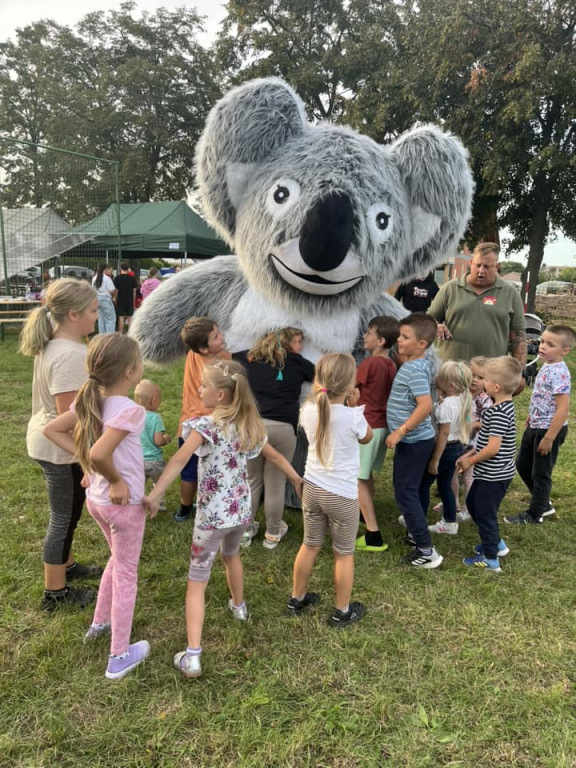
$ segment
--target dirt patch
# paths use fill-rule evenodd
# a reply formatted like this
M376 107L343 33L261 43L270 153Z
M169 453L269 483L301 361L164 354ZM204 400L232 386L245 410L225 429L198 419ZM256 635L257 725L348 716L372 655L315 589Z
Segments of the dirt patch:
M576 296L567 294L552 294L554 295L537 296L535 303L536 304L535 311L546 322L563 322L572 326L576 325Z

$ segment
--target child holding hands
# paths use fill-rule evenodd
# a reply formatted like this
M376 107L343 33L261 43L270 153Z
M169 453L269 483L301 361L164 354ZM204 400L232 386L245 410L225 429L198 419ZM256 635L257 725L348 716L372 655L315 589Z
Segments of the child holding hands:
M474 479L466 500L467 507L479 530L481 543L475 547L476 556L463 559L464 565L484 569L493 572L501 572L499 557L508 555L509 549L500 537L498 523L498 509L515 474L515 411L512 397L520 384L522 369L519 362L508 355L487 360L485 367L485 390L495 404L486 411L477 439L476 450L460 457L456 463L459 471L465 472L470 466L474 467Z
M112 333L95 336L89 347L86 362L89 378L79 391L71 410L61 415L45 428L44 434L59 446L77 456L89 481L86 493L86 507L101 529L109 545L111 554L101 579L93 622L85 637L88 641L111 631L110 654L105 676L114 680L122 678L142 662L149 655L150 647L146 640L129 644L137 590L137 572L144 532L146 516L143 503L145 478L140 434L144 425L145 410L128 398L128 394L142 378L143 366L137 342L126 334Z
M420 485L420 496L423 509L428 510L430 485L436 480L442 501L443 516L436 524L429 526L429 532L446 534L457 534L458 530L456 497L453 489L456 461L463 452L468 442L470 431L472 398L469 389L472 377L470 367L463 361L446 361L441 367L436 380L437 388L440 396L438 402L434 404L433 413L437 428L436 442L426 471Z
M354 357L343 354L329 354L318 360L311 396L301 409L300 420L309 442L303 497L304 540L296 558L294 566L292 594L287 604L287 615L298 616L305 610L319 601L319 593L307 591L308 582L328 529L331 533L334 555L335 606L329 624L334 627L345 627L361 619L365 612L365 606L359 602L350 602L354 578L354 553L359 520L358 487L357 478L360 462L358 443L366 445L372 438L372 432L364 416L364 407L347 407L346 402L350 394L357 400L358 393L355 387L356 371Z
M248 383L244 368L240 363L223 361L204 366L199 392L204 409L213 411L208 415L186 421L182 424L184 443L171 459L145 503L155 514L163 494L195 453L199 456L198 495L186 597L187 648L174 656L174 665L184 677L195 678L201 675L202 634L205 608L205 592L214 559L219 549L224 563L231 596L228 606L236 620L247 621L248 612L244 597L243 569L239 551L240 543L251 518L251 500L247 474L247 460L261 453L282 470L297 490L301 490L302 480L285 458L266 443L266 432Z

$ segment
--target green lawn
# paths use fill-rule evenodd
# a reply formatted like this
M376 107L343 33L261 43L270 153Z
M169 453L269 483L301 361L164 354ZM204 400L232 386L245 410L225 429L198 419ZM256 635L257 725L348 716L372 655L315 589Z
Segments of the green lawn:
M258 538L244 555L247 600L253 616L246 626L234 621L227 609L227 590L221 566L215 565L208 593L203 656L204 678L186 681L172 668L172 655L186 646L183 607L192 524L174 524L170 513L148 523L142 558L133 639L149 639L153 651L144 666L117 684L104 678L108 641L85 647L81 639L91 617L90 610L47 615L39 610L42 588L41 550L47 516L47 499L41 472L25 455L25 427L29 415L32 360L16 355L17 334L9 331L0 351L2 465L0 471L0 768L136 768L308 766L341 768L459 766L576 767L576 729L574 679L576 668L576 599L574 433L569 434L556 469L553 498L559 514L540 527L502 530L511 550L500 575L466 571L460 562L478 540L473 523L462 524L460 534L437 541L446 561L437 571L417 572L399 564L405 548L391 491L389 459L379 481L378 508L390 551L357 557L355 597L367 603L367 615L360 624L341 631L327 628L332 595L330 550L324 550L311 586L323 594L316 612L297 621L283 617L283 607L290 590L292 563L302 536L300 514L288 510L289 533L276 551L266 551ZM166 428L174 432L178 420L182 365L166 370L145 372L163 387ZM105 563L107 547L88 514L82 519L74 548L80 561ZM502 512L521 511L528 496L516 480ZM524 420L529 394L518 397L519 424ZM167 495L171 511L177 504L177 483Z

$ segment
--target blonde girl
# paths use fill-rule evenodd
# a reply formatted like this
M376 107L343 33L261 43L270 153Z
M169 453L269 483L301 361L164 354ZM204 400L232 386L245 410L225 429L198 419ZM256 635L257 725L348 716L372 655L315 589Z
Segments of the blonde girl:
M248 353L239 353L237 358L245 366L249 383L255 398L267 432L269 444L291 463L296 447L296 436L302 386L306 382L312 382L314 375L314 365L300 354L304 335L298 328L288 327L266 334ZM268 550L275 549L289 528L283 520L286 478L276 465L261 455L248 461L248 477L252 498L252 523L245 535L244 545L249 545L259 529L258 522L254 519L263 495L266 528L262 544Z
M462 454L468 442L470 433L472 399L469 389L472 379L470 367L463 361L447 361L441 366L436 381L439 397L438 401L434 406L433 415L437 430L435 445L426 471L420 485L420 500L424 510L428 510L430 485L436 480L442 502L443 516L439 522L429 527L430 532L448 534L456 534L458 530L456 499L452 485L457 460Z
M355 389L356 367L352 356L343 354L329 354L318 360L311 396L301 409L300 420L309 442L309 447L304 478L303 502L304 540L294 563L292 594L287 604L287 615L297 616L320 599L317 593L307 591L308 583L328 528L331 534L334 556L335 605L329 623L334 627L344 627L359 620L365 614L365 606L359 602L350 602L354 578L354 552L359 520L358 487L357 479L360 463L359 444L369 443L372 438L372 432L363 414L364 407L347 407L347 399L350 394L356 402L359 392Z
M49 523L43 546L44 580L43 610L52 611L64 604L84 607L94 599L94 590L69 588L68 580L98 577L103 570L96 566L83 565L75 561L71 551L74 534L84 505L85 493L81 483L83 472L73 454L59 448L44 436L43 429L60 414L67 412L78 391L86 379L85 360L86 354L85 337L93 332L98 315L98 301L95 292L87 282L69 278L64 278L51 283L46 290L45 304L31 313L22 331L20 342L20 353L34 358L34 369L32 386L32 413L27 430L27 448L29 456L40 464L47 485L50 509Z
M244 596L243 568L239 553L240 542L251 518L251 501L246 462L261 452L281 469L299 492L302 481L290 464L266 442L266 432L242 365L236 362L223 361L204 367L199 391L204 407L213 411L208 415L186 421L182 424L184 443L170 461L145 502L152 511L156 512L163 494L195 452L199 457L198 495L186 597L187 648L174 656L174 665L184 677L195 678L201 675L202 634L205 608L205 592L214 559L219 549L224 564L231 596L228 606L235 618L244 622L249 618Z
M44 434L62 448L77 455L88 480L87 501L88 510L101 529L109 545L111 555L102 576L93 620L84 640L89 641L111 631L110 654L105 675L108 679L119 680L141 663L151 651L147 640L129 644L137 590L138 566L145 525L145 512L143 502L145 482L143 457L140 436L145 420L145 410L128 398L129 392L141 381L143 369L138 343L130 337L117 333L98 335L90 344L86 362L89 378L79 391L73 408L46 427Z

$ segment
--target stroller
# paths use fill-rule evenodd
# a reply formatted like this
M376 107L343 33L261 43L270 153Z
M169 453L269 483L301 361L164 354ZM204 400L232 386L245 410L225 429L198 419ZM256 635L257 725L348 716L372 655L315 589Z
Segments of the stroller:
M538 353L540 338L544 328L544 323L537 315L529 313L525 314L527 345L527 353L528 361L523 373L527 386L532 386L537 374Z

